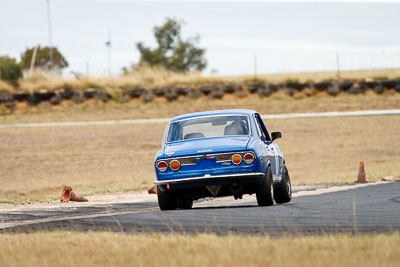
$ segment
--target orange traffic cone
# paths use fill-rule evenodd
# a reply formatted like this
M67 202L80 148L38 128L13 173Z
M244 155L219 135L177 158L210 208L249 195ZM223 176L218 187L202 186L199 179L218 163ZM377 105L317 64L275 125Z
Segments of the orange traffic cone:
M364 168L364 162L362 161L361 160L360 165L358 176L358 180L355 182L361 183L365 183L367 182Z
M78 195L73 192L72 193L72 189L73 188L65 186L67 187L64 187L61 198L61 202L64 203L66 203L70 201L85 202L89 201L85 198Z
M385 176L387 177L383 177L382 180L383 181L400 181L400 176Z
M64 203L70 202L69 201L71 197L71 195L72 189L73 188L65 186L67 187L64 187L61 198L61 202Z
M71 201L83 202L87 202L89 201L85 198L76 194L73 192L71 192L70 202Z
M151 194L157 194L157 189L155 184L154 186L153 186L148 189L148 193Z

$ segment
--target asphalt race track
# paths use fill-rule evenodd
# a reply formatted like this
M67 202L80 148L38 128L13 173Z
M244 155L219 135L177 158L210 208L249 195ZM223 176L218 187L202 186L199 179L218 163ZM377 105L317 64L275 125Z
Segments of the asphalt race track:
M75 208L66 206L62 209L30 210L22 212L6 212L0 213L0 232L30 232L42 230L72 230L77 231L100 230L122 231L127 233L148 232L163 232L210 233L225 234L229 233L252 234L269 234L274 236L304 234L376 232L400 231L400 182L387 183L371 184L353 189L327 193L294 197L290 203L281 205L275 205L268 207L258 207L254 196L248 196L236 201L231 198L224 198L202 201L194 204L193 209L188 210L160 211L156 201L148 201L107 205L98 205Z

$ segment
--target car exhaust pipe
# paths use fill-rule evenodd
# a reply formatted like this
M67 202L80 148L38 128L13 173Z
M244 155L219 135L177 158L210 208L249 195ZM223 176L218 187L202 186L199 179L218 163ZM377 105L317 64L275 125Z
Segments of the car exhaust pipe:
M243 185L241 184L239 184L235 182L231 184L229 188L230 191L235 194L241 193L243 190Z

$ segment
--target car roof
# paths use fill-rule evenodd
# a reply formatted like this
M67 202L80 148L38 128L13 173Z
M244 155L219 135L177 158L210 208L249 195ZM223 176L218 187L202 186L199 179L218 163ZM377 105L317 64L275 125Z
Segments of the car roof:
M173 122L185 119L200 117L218 115L244 115L248 116L253 114L257 112L256 111L247 109L228 109L226 110L217 110L201 112L185 114L177 116L171 119L170 122Z

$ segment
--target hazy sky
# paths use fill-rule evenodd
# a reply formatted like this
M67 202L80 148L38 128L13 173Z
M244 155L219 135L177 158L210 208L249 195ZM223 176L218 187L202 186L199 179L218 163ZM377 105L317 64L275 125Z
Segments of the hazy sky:
M108 69L107 49L105 45L108 29L112 34L112 69L114 74L120 72L121 68L137 61L139 56L134 43L141 41L148 45L155 45L152 29L154 25L160 25L168 16L183 20L187 23L183 29L183 35L187 37L199 34L201 38L199 45L206 48L206 57L208 61L207 74L214 68L220 75L247 74L254 72L254 55L257 56L258 73L263 73L336 69L336 52L340 54L341 69L380 68L400 67L400 3L282 3L260 2L159 2L119 0L50 0L53 44L63 53L71 66L64 72L74 71L84 73L88 63L90 75L106 73ZM22 51L38 44L45 45L49 43L46 0L0 0L0 55L10 55L19 59Z

